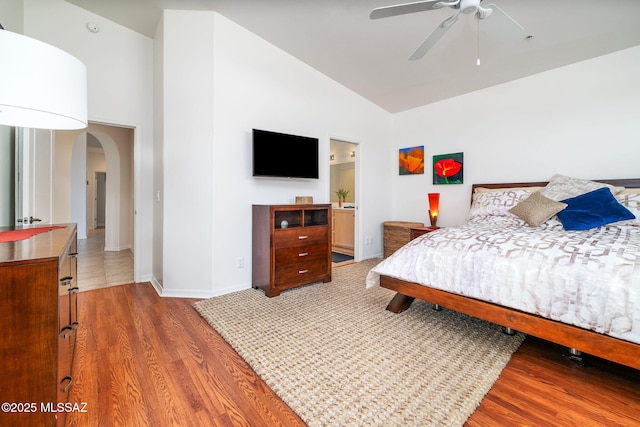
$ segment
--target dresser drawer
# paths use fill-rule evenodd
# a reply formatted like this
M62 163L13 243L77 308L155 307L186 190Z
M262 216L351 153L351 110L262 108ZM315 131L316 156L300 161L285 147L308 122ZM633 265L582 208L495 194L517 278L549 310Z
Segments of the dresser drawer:
M281 230L277 230L274 234L274 241L276 249L285 247L300 246L319 243L324 243L325 245L328 241L328 228L325 226L318 226L316 227L299 227Z
M309 283L318 280L322 280L322 277L327 274L328 268L328 260L325 256L325 258L297 264L293 264L275 268L275 286L281 286L283 285L289 287L294 284Z
M277 249L275 252L275 263L276 267L304 262L321 258L327 259L328 255L328 251L326 243L319 243L319 244L299 246L289 247Z

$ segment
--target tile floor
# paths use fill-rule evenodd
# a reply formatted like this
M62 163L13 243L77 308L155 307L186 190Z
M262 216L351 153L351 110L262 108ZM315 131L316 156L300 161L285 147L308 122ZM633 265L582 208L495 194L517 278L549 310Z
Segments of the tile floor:
M134 282L133 255L130 250L117 251L104 251L104 229L88 230L87 239L78 239L78 284L81 291L85 291Z

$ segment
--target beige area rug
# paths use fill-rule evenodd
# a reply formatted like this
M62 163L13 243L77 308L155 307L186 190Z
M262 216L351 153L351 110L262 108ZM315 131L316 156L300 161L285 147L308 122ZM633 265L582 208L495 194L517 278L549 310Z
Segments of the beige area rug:
M332 282L314 284L282 292L280 296L268 299L261 290L250 289L197 302L193 306L233 347L279 396L310 426L462 426L495 382L512 355L524 339L524 335L508 336L498 326L447 310L434 311L430 304L418 300L404 313L394 314L384 310L394 293L382 288L365 289L365 275L379 260L366 261L333 269Z

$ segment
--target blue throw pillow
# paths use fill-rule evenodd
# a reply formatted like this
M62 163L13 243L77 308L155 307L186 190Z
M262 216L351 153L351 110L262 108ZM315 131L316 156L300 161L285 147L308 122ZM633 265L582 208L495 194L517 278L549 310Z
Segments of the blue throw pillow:
M633 214L615 199L609 188L602 188L571 198L561 201L569 205L557 215L566 230L586 230L611 223L636 218Z

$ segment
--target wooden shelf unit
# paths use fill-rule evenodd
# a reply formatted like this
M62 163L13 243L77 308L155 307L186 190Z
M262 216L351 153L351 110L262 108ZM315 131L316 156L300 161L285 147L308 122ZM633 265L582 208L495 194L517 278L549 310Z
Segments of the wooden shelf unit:
M252 210L252 286L264 290L268 297L278 296L282 290L320 281L327 282L331 281L331 204L315 204L313 205L253 205Z

